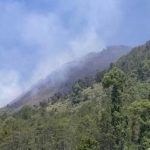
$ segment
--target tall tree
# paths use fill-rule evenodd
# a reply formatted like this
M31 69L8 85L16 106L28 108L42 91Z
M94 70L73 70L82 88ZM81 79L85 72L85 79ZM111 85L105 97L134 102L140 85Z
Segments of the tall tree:
M120 68L114 67L110 72L105 75L103 80L102 83L104 87L105 88L109 88L111 91L111 126L112 132L111 130L113 137L113 149L122 150L123 150L124 146L124 143L126 134L126 130L128 122L127 116L126 115L122 113L123 108L121 95L122 95L123 90L125 82L125 76L124 72L119 69Z

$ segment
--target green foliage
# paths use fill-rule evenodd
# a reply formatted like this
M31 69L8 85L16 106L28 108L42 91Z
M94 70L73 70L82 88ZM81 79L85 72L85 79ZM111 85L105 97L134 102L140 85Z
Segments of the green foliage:
M72 103L74 104L78 104L80 102L81 92L82 89L78 83L75 83L74 87L73 85L72 94Z
M138 147L142 150L144 150L150 147L150 135L149 131L150 127L150 101L148 100L143 100L139 101L133 102L129 108L130 112L131 110L132 123L132 127L131 125L132 131L132 141L136 144L140 146Z
M25 120L26 120L30 119L32 114L33 114L33 110L30 106L26 105L25 106L24 105L20 111L17 111L19 112L14 115L19 118L20 118L20 117Z
M117 66L122 69L122 70L128 74L136 73L138 75L138 79L142 81L146 81L150 76L150 41L149 41L144 45L133 48L131 52L127 55L122 57L118 62L117 60L116 66Z
M64 150L71 150L69 149L76 150L82 146L81 141L83 141L84 137L90 137L88 141L86 141L91 143L85 148L89 148L97 149L99 143L97 141L99 138L99 116L101 104L101 99L99 99L99 95L102 95L103 91L101 85L101 84L94 85L94 88L88 88L84 90L77 83L74 87L73 92L80 96L81 102L78 104L72 106L71 103L72 97L68 100L61 102L51 105L51 106L34 109L28 106L24 106L21 110L11 116L6 116L6 118L2 117L4 121L0 122L0 149L8 150L10 149L14 150L19 149L47 150L51 149L60 150L66 149ZM84 97L85 93L89 98L84 102ZM91 101L91 100L92 97L96 99ZM56 108L51 110L50 107ZM63 108L66 104L65 109Z
M115 67L110 71L110 72L105 74L103 81L102 81L104 88L107 88L111 86L116 87L121 90L122 90L125 80L125 75L119 68Z
M122 103L121 92L123 92L123 88L125 83L125 75L119 68L115 67L110 71L110 72L105 75L103 80L102 82L104 87L107 88L112 87L111 102L111 130L113 131L109 132L113 135L113 140L114 140L112 144L113 149L117 149L122 150L124 149L124 143L126 134L126 130L128 122L128 119L126 115L122 113Z
M97 141L93 138L87 138L87 137L83 139L78 147L78 150L98 150L97 143Z
M64 96L62 93L55 93L54 96L49 99L49 104L45 101L41 101L40 106L33 108L29 106L25 106L17 112L11 115L4 113L0 118L0 149L3 150L75 150L144 150L150 148L150 78L150 52L149 54L150 46L150 41L145 46L134 48L130 54L121 58L116 64L111 64L109 71L105 70L96 74L95 78L89 77L77 81L72 88L72 91ZM120 66L118 68L113 66Z

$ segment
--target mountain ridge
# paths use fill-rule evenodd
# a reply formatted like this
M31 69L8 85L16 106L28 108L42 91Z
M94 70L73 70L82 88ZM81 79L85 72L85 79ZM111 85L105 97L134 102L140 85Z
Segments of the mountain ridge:
M71 89L73 84L79 79L81 79L95 75L97 70L102 70L108 67L109 67L110 63L117 61L120 57L128 53L131 49L131 47L127 46L119 45L121 46L108 46L107 48L100 52L96 53L97 52L92 52L81 58L75 61L64 64L61 68L54 71L44 79L41 80L36 84L31 89L24 93L7 105L11 108L18 108L23 106L24 105L38 105L39 102L43 100L47 100L56 93L58 92L63 93L67 92Z

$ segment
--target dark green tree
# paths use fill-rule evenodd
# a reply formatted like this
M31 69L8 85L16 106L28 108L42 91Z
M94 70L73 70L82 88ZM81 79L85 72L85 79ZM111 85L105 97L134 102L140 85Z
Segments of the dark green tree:
M75 84L72 89L72 95L71 93L72 101L73 104L78 104L80 101L81 93L82 89L80 85L78 84L80 83L75 83Z
M120 68L114 67L110 72L105 75L103 80L102 83L104 87L105 88L109 88L111 91L111 127L113 138L113 149L122 150L123 150L124 146L124 143L126 135L126 130L128 122L127 116L121 112L123 111L123 110L122 94L123 91L126 78L124 72L119 69Z

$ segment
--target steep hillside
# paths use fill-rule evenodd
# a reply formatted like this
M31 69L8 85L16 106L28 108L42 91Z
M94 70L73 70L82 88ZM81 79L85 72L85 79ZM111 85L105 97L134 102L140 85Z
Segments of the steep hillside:
M137 75L139 79L143 81L147 80L150 76L150 41L149 41L144 44L144 45L133 48L131 52L125 56L124 56L117 61L116 65L120 68L125 72L129 74L133 74Z
M0 149L5 150L14 149L12 150L21 149L30 149L35 150L42 149L47 150L51 149L56 150L86 150L84 149L93 150L131 150L147 150L150 146L150 138L149 134L150 122L150 101L148 100L150 87L150 80L145 82L137 81L126 73L126 75L118 68L115 67L105 75L102 83L97 83L93 80L93 87L82 87L81 82L76 82L67 98L61 99L54 104L49 104L34 108L29 106L25 106L16 113L9 115L6 114L0 115ZM107 80L111 81L111 87L104 90L104 79ZM125 82L121 82L121 87L124 87L122 91L112 90L114 84L120 87L120 80ZM122 80L120 74L127 76L126 80ZM74 103L74 98L78 99L78 103ZM115 92L118 91L117 94L111 94L111 92ZM115 96L115 101L113 101L113 96ZM109 80L110 74L112 78ZM115 118L115 125L113 122ZM115 107L115 113L113 111Z
M150 125L150 77L144 78L144 79L139 76L138 69L145 73L148 73L148 67L143 67L143 62L147 61L146 66L148 66L149 59L149 48L145 45L134 48L131 52L124 57L120 58L114 65L111 65L105 74L102 80L97 80L98 77L101 77L96 75L89 85L85 79L76 81L69 93L64 97L60 97L56 103L42 103L37 109L29 106L25 106L17 112L10 115L3 113L0 117L0 149L23 149L43 149L47 150L51 149L60 150L64 149L81 150L87 149L94 150L136 150L148 150L150 147L150 131L149 133ZM125 62L130 66L124 67L124 62ZM92 55L96 55L93 53L85 57L87 58ZM117 64L121 69L116 66ZM121 71L122 68L125 72Z
M96 53L91 53L82 58L77 60L73 62L68 63L64 65L59 69L53 72L46 78L42 80L33 87L28 92L24 93L10 104L8 106L11 108L18 108L26 104L32 105L39 104L39 101L46 100L50 99L53 94L58 93L64 93L69 91L74 83L79 79L81 79L95 75L96 71L98 70L102 70L108 67L109 67L110 63L112 62L116 62L118 58L128 53L131 49L130 47L126 46L111 46L106 49L105 48L102 52Z

